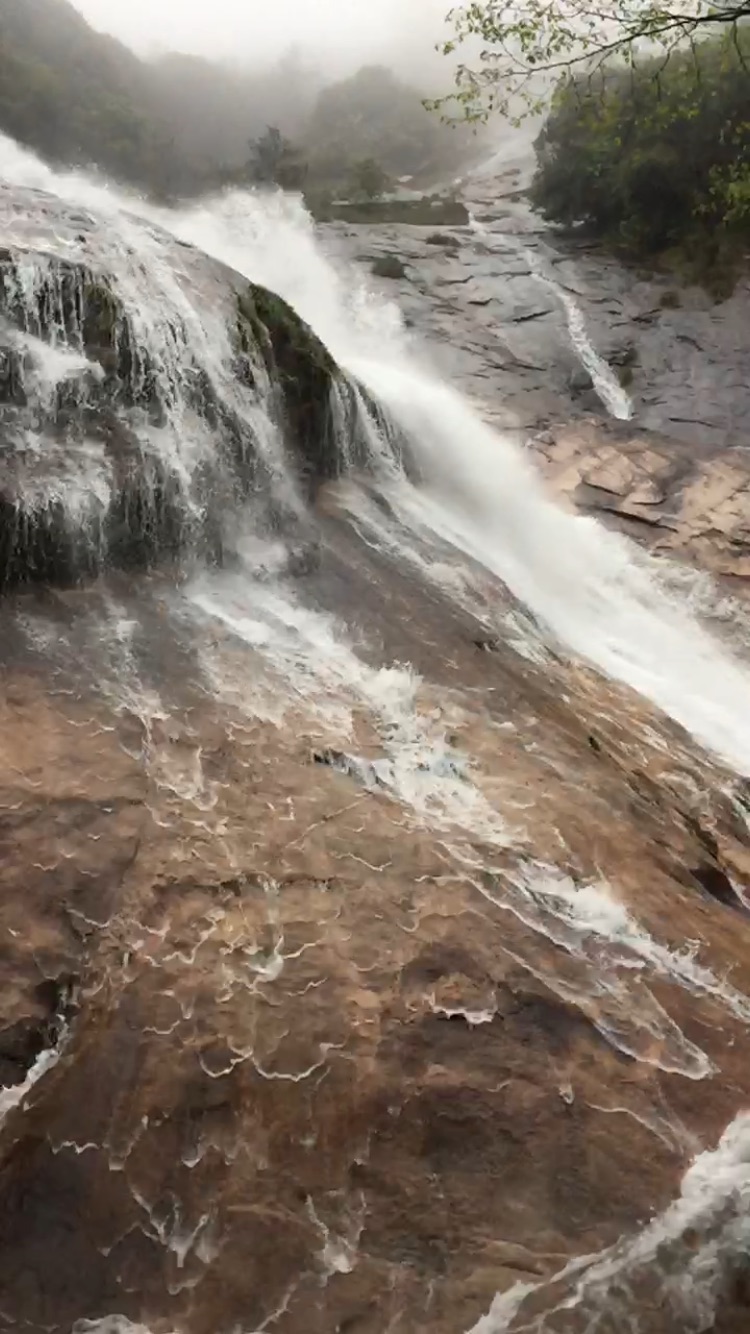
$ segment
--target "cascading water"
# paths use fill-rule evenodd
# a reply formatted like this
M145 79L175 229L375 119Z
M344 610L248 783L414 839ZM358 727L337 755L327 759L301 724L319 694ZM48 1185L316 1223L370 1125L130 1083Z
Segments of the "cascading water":
M542 283L550 287L563 307L572 344L576 351L585 370L589 373L594 388L610 414L618 420L630 420L633 415L633 402L605 359L598 354L588 334L583 313L573 295L560 283L556 281L552 274L538 255L526 247L524 252L531 273Z
M228 387L231 359L216 317L203 324L199 299L187 297L165 257L158 233L131 217L135 210L251 279L279 292L299 311L345 369L364 385L407 439L424 481L418 493L402 479L385 481L393 507L409 522L418 521L496 573L569 650L642 693L740 772L750 774L750 679L652 576L649 562L628 542L590 519L569 515L547 499L533 469L513 444L487 425L460 393L435 379L404 329L396 307L375 297L361 277L339 271L321 250L309 217L298 200L280 195L230 194L178 214L157 210L79 175L58 175L5 139L0 164L6 177L20 184L50 188L72 203L105 212L115 239L110 261L131 285L129 305L145 339L153 341L155 329L164 328L164 304L183 333L177 343L165 333L160 345L173 348L171 364L163 368L172 400L185 373L184 353L202 365L238 414L258 429L258 409L251 397L238 404L236 388ZM169 432L182 454L193 435L178 421ZM268 446L276 473L286 476L272 435ZM210 448L210 433L201 432L199 453Z
M362 280L338 272L322 253L309 220L298 202L277 195L267 199L240 193L170 220L175 232L285 295L322 337L339 361L365 385L405 435L425 480L420 493L399 483L390 498L400 513L430 527L495 572L563 643L610 675L634 687L743 773L750 772L750 680L681 607L663 592L642 555L629 542L604 530L597 522L563 512L547 499L533 469L513 444L486 424L462 395L436 380L407 336L395 308L373 297Z
M5 141L18 179L43 182L68 200L67 211L41 191L26 196L25 208L19 208L11 185L0 186L0 217L4 246L0 282L3 311L5 432L14 446L5 480L7 501L17 507L18 540L23 548L22 528L33 527L37 549L32 565L41 572L68 546L67 565L95 570L104 562L130 563L134 533L145 553L193 545L218 555L231 534L237 511L253 500L256 523L265 504L273 516L305 524L300 473L292 465L279 420L286 410L269 370L262 311L220 265L210 265L148 220L124 209L128 202L95 185L79 186L78 178L59 178ZM330 432L357 441L357 391L330 375ZM8 562L10 574L25 558L21 548ZM99 208L91 215L79 195ZM320 420L321 451L328 427Z
M466 1334L506 1334L511 1328L519 1334L550 1334L559 1327L555 1317L572 1310L584 1323L574 1328L589 1331L639 1330L638 1315L654 1270L660 1274L667 1329L686 1334L704 1334L715 1327L713 1322L728 1260L740 1267L746 1254L750 1230L750 1118L743 1112L730 1124L716 1149L699 1155L685 1175L678 1198L633 1238L622 1239L604 1252L578 1259L550 1278L549 1287L557 1293L550 1310L534 1314L534 1299L544 1285L519 1282L495 1301L490 1311ZM696 1251L691 1245L691 1238L699 1232L711 1238Z
M583 367L589 374L594 388L608 412L617 420L630 420L634 414L632 401L608 363L599 355L588 334L583 313L571 292L556 280L550 268L538 254L528 247L514 244L512 237L497 235L472 215L471 222L472 228L490 249L494 245L510 247L515 250L520 249L533 277L552 290L565 313L567 327L572 345Z
M156 460L199 525L212 498L222 508L227 497L226 447L259 457L277 524L258 521L255 486L231 494L240 527L234 569L195 576L172 600L197 639L204 694L232 707L232 741L251 718L322 738L314 758L360 786L332 813L337 818L376 793L387 798L388 839L396 828L428 835L408 876L429 895L467 888L474 894L466 916L488 907L509 924L501 949L571 1009L577 1006L604 1040L608 1052L692 1085L716 1072L700 1031L683 1031L666 1007L676 989L740 1028L750 1022L750 1009L741 989L680 945L665 945L620 902L604 875L583 885L568 871L532 861L509 786L488 794L453 731L464 719L407 665L375 666L344 625L322 610L304 584L287 578L289 533L299 518L316 523L273 410L278 385L260 359L238 367L238 349L228 332L236 315L237 273L281 293L306 320L351 378L334 381L329 409L338 457L330 475L350 474L337 499L359 542L398 558L472 607L477 570L507 584L529 617L532 650L523 654L540 674L559 647L640 692L743 774L750 774L750 681L741 666L708 635L658 578L658 567L624 540L551 504L523 453L489 426L458 391L438 382L392 306L375 297L358 275L341 271L326 256L299 201L239 192L173 215L81 176L57 174L0 140L0 171L11 181L57 194L68 203L70 229L49 239L42 194L33 218L14 212L10 190L2 223L21 317L9 334L14 358L4 381L17 396L17 451L49 456L67 392L88 415L74 471L30 490L29 506L56 504L78 523L87 506L104 513L119 482L101 425L112 408L106 363L92 356L84 321L97 293L79 289L69 301L70 264L83 265L118 301L117 336L110 347L127 392L113 407L134 437L136 464ZM717 1251L737 1252L745 1235L747 1124L739 1116L713 1155L696 1159L676 1203L633 1238L553 1273L552 1315L575 1308L593 1329L614 1292L630 1329L632 1308L616 1286L651 1266L663 1241L679 1250L680 1232L692 1226L711 1236L676 1273L702 1292L703 1313L712 1310ZM168 704L149 685L135 649L137 623L113 603L105 632L96 617L76 622L89 658L107 667L97 695L133 724L144 769L177 823L181 801L206 845L227 845L226 894L244 893L234 860L237 829L220 809L221 784L203 764L199 731L170 734ZM257 1034L232 1033L227 1049L200 1039L200 1057L211 1081L250 1061L259 1081L300 1085L319 1072L322 1085L334 1043L323 1026L319 1054L278 1068L255 1050ZM220 961L222 1006L230 1002L240 965L254 974L239 1011L242 1019L259 986L321 942L284 943L280 930L269 943L229 941ZM196 1238L197 1266L211 1263L207 1214L190 1230L175 1207L169 1225L138 1188L132 1199L147 1218L145 1236L180 1252L179 1270ZM550 1287L542 1281L512 1288L474 1328L480 1334L513 1328L546 1330L533 1305ZM331 1275L351 1272L360 1235L350 1217L340 1236L355 1236L333 1261L337 1236L307 1195L303 1210L324 1239L323 1289ZM301 881L305 894L333 895L334 877L316 868L278 887L254 872L246 883L275 905ZM676 1115L647 1112L642 1124L682 1154L695 1148ZM223 908L205 920L196 943L180 934L165 957L172 968L190 962L217 930ZM495 1018L493 1004L453 1005L431 998L431 1013L482 1028ZM71 674L72 640L47 635L30 616L26 636ZM57 1057L46 1052L2 1107L11 1115ZM232 679L218 638L223 633L243 646L252 668ZM405 939L418 931L420 907L404 897L398 929ZM289 827L314 786L308 772L287 800ZM166 1023L143 1031L168 1037L192 1016L192 1000ZM156 950L170 930L139 928L135 950ZM287 843L292 850L330 819L323 808ZM348 847L336 855L377 876L392 863L371 863ZM141 1329L127 1317L109 1316L74 1328ZM23 269L23 250L31 245L49 252L49 262ZM538 965L542 948L552 941L559 979ZM211 1095L198 1115L216 1113L218 1136L226 1105ZM215 1145L201 1141L184 1163L192 1172ZM41 294L61 315L34 326ZM276 1322L294 1296L295 1283L258 1329ZM322 983L311 974L292 995L314 997ZM256 765L263 735L255 731L243 767ZM491 725L522 732L539 720L525 717ZM199 266L191 242L219 261L214 270ZM127 1143L131 1146L150 1129L145 1113ZM363 743L355 754L337 748L342 738ZM79 1156L102 1146L71 1141ZM160 992L160 1002L177 1004L171 987ZM369 953L352 970L369 975ZM224 736L208 757L216 765Z

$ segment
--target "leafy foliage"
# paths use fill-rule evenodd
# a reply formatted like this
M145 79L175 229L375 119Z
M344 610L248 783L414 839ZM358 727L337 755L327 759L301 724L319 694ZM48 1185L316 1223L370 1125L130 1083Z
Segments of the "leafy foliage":
M479 58L457 66L455 94L437 101L434 106L451 106L458 117L476 121L496 110L516 120L544 109L550 85L562 74L594 69L613 56L627 64L638 63L644 46L659 51L664 64L686 44L721 28L728 29L734 42L741 22L750 15L750 0L671 0L613 0L608 4L598 0L484 0L472 0L453 9L448 16L455 34L443 44L444 54L452 56L466 44L474 52L479 46Z
M351 171L349 192L352 198L357 199L374 200L380 198L389 189L390 183L389 177L379 162L374 158L365 158L353 164Z
M607 66L594 75L581 73L563 78L554 95L551 113L537 141L538 167L532 188L532 200L549 219L567 224L583 222L596 234L645 256L675 248L703 254L708 265L733 241L750 237L750 33L741 28L738 33L713 37L673 54L668 64L658 55L632 65Z
M318 180L347 183L354 163L375 159L390 176L438 173L465 158L471 138L466 129L452 130L426 111L420 91L402 82L387 67L369 66L361 68L355 75L321 90L304 137L312 172Z
M269 126L264 134L251 144L251 155L248 165L248 174L253 182L264 185L274 185L286 190L298 190L302 188L307 172L307 167L299 151L289 140L285 138L277 127Z
M225 68L199 57L173 54L152 62L141 60L123 44L92 29L68 0L0 0L0 129L50 160L67 165L97 166L110 175L159 197L194 195L228 184L258 182L293 189L339 190L357 176L357 192L380 191L386 184L361 164L376 161L388 175L450 171L464 157L471 138L464 129L454 133L423 108L421 91L399 81L387 70L375 66L326 88L323 78L293 47L273 67Z

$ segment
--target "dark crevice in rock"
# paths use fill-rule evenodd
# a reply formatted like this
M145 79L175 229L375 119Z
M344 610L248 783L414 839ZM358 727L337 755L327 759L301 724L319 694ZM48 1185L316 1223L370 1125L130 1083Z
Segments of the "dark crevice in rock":
M35 999L40 1010L46 1016L41 1020L30 1017L19 1020L0 1031L0 1089L22 1084L34 1064L44 1052L57 1047L78 1010L78 978L72 974L64 973L57 977L46 978L35 987ZM3 1118L0 1110L0 1125Z
M685 812L683 816L685 823L692 834L714 862L719 856L719 849L716 837L712 832L704 827L695 815L690 812Z
M314 752L312 758L315 764L331 768L337 772L353 779L368 789L372 789L385 786L375 764L368 760L361 757L351 756L344 752L328 749Z
M43 1033L38 1024L31 1019L22 1019L3 1028L0 1032L0 1088L8 1088L22 1083L29 1069L40 1054L44 1047Z
M699 884L713 899L727 907L740 911L746 911L736 893L731 881L718 865L708 863L690 868L693 877Z
M512 317L511 323L518 325L532 322L549 316L551 312L549 309L543 309L539 310L534 310L520 313ZM587 387L593 387L593 381L592 385Z

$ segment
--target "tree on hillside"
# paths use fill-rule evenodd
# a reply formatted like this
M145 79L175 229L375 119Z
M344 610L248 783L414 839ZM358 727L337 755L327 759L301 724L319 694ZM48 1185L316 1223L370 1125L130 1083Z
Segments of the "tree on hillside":
M313 172L318 179L338 185L348 183L352 162L375 158L393 177L450 169L464 157L471 136L468 130L453 132L425 109L422 91L403 82L384 66L367 66L342 81L329 85L320 93L306 127L305 144Z
M653 54L633 64L608 63L595 72L570 73L558 82L546 122L536 142L538 166L531 190L532 203L551 221L566 224L582 223L607 242L640 258L668 252L679 267L710 279L713 272L736 267L746 252L750 229L750 33L747 27L734 37L726 31L675 51L665 65L663 54Z
M728 30L734 43L744 21L750 18L750 0L608 0L496 0L472 0L451 10L448 16L454 35L442 45L445 54L453 53L464 44L479 51L478 57L457 67L455 94L434 104L465 120L484 120L493 110L517 119L542 109L551 84L564 75L597 68L614 56L632 67L646 52L660 55L662 68L679 48L693 46L701 36ZM658 62L652 72L658 75Z
M274 185L286 190L298 190L302 188L307 174L307 167L299 151L281 132L277 127L269 126L265 133L251 143L251 153L247 166L248 175L256 183L266 185Z
M390 183L389 178L382 166L375 158L369 157L354 163L350 172L350 182L349 189L353 197L368 200L379 199L389 189Z

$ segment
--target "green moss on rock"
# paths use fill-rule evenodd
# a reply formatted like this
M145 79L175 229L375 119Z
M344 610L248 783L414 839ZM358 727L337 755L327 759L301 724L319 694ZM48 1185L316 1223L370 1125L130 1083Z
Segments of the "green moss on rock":
M113 283L84 264L44 256L32 301L26 299L18 271L24 256L0 249L0 315L9 337L0 337L0 449L8 461L0 484L0 589L31 582L67 585L96 575L108 566L128 569L145 568L189 550L202 559L221 562L235 515L250 495L264 494L273 505L274 482L252 424L230 398L224 400L204 367L190 364L190 349L186 344L185 400L206 425L213 448L190 479L192 504L188 504L185 483L148 443L141 412L157 430L167 420L171 404L164 400L149 349L139 339ZM346 405L351 392L327 349L284 299L258 286L242 286L237 293L235 372L251 389L267 377L257 373L264 362L271 386L271 409L276 411L293 468L311 487L338 474L341 464L334 401ZM107 503L94 503L80 521L67 512L51 486L48 504L25 504L26 459L16 450L16 440L29 425L23 348L17 344L12 329L66 344L104 368L104 376L86 371L64 378L32 427L57 461L70 443L72 461L78 459L81 443L98 448L111 483ZM43 478L43 463L37 459L35 481Z
M252 283L238 297L238 332L241 346L247 351L251 342L260 350L279 393L281 414L291 443L298 455L303 474L324 481L336 475L341 468L332 432L331 411L331 396L338 377L338 367L325 346L293 308L279 296Z

